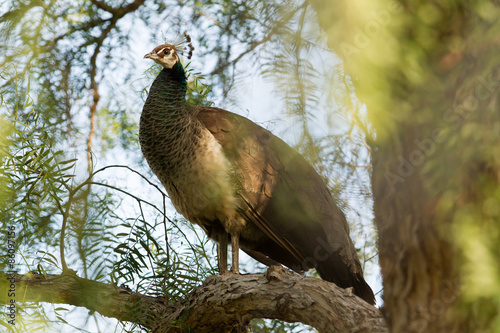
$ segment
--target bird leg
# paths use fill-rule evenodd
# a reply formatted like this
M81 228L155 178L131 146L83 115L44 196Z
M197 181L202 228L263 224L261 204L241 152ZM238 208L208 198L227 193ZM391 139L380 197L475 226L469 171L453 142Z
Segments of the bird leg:
M227 266L227 262L228 240L228 234L224 233L219 239L219 241L217 245L218 253L218 265L219 273L222 274L228 271Z
M231 273L232 272L238 274L239 274L239 234L232 234L231 237L232 257Z

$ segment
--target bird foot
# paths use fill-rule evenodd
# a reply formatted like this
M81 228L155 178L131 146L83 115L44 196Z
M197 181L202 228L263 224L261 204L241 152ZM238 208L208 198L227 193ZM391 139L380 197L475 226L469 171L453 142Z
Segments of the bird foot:
M236 271L232 269L229 270L220 271L219 274L219 275L232 274L236 274L240 275L239 269L238 271Z
M291 273L287 269L280 265L274 265L269 267L265 274L268 281L274 280L278 281L282 281L284 278L285 274L289 274Z

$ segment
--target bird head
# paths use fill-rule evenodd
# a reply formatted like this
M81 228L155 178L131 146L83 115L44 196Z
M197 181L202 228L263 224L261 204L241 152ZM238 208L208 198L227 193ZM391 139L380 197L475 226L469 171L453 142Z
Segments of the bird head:
M153 49L150 53L148 53L144 56L145 60L146 58L154 60L157 63L166 68L171 69L178 61L179 63L179 58L176 51L175 46L168 44L162 44Z
M178 54L184 55L184 51L188 51L186 56L189 60L191 58L194 48L191 43L191 37L184 32L184 35L172 44L163 44L156 47L151 52L146 54L144 57L145 58L151 59L165 68L170 69L174 67L174 65L180 61Z

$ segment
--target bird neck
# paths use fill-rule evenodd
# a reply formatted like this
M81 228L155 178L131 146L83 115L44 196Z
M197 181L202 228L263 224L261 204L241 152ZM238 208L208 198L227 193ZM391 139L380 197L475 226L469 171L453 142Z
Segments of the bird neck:
M145 104L141 118L161 121L166 127L176 127L178 131L184 126L180 126L190 121L190 109L187 105L185 97L187 89L187 80L183 66L178 62L171 69L165 68L158 74L151 87Z
M165 68L161 71L153 83L149 95L159 99L157 102L164 102L168 110L157 110L161 112L176 110L174 111L181 111L177 108L184 106L187 87L187 78L182 64L178 61L171 69Z
M186 102L187 79L182 65L178 63L171 69L163 69L158 75L151 87L140 119L140 134L141 148L153 171L157 174L164 172L169 173L187 161L187 156L195 150L196 140L200 135L200 125L194 114L192 109Z

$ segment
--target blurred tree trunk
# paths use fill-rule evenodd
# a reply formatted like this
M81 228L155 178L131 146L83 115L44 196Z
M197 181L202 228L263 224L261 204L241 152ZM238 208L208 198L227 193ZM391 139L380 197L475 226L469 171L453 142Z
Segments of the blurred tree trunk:
M378 229L380 261L384 287L384 313L392 332L468 332L489 331L496 316L494 303L488 303L488 297L493 297L495 274L481 277L482 268L488 268L488 259L498 260L496 246L488 247L489 241L498 244L498 208L498 197L500 126L497 100L499 95L500 79L498 62L499 40L499 6L485 1L471 3L402 1L398 2L338 1L310 0L318 15L320 24L327 34L329 46L343 59L346 71L353 79L357 95L367 106L369 123L375 133L370 142L373 166L372 174L375 220ZM492 281L490 290L479 290L475 283L482 280ZM482 252L476 257L474 251L482 248ZM484 305L490 311L479 313Z

